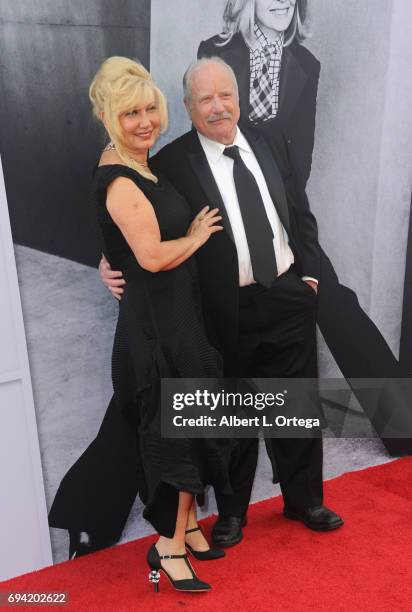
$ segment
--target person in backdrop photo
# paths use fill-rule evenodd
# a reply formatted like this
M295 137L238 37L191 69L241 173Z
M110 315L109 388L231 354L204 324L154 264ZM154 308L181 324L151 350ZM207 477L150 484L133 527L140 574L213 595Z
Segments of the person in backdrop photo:
M256 127L270 138L272 132L281 129L285 135L295 154L295 162L305 186L310 174L315 131L316 102L320 69L319 61L302 43L308 34L307 18L308 14L307 0L228 0L223 13L223 31L200 43L197 54L199 58L204 57L219 56L233 68L238 82L241 114L240 123Z
M320 67L319 61L302 43L309 34L308 20L310 0L228 0L223 13L223 32L201 42L198 49L198 57L220 56L233 68L238 82L241 114L240 124L254 127L271 140L280 128L287 140L289 153L305 186L310 176L315 132L316 107ZM329 257L321 247L320 256L320 283L317 320L320 330L338 366L352 388L366 414L372 419L382 416L384 420L404 414L407 409L396 393L387 392L378 407L370 396L358 392L355 378L373 379L400 378L410 376L406 368L398 362L378 328L361 307L354 291L340 282ZM384 440L388 447L401 448L400 444Z

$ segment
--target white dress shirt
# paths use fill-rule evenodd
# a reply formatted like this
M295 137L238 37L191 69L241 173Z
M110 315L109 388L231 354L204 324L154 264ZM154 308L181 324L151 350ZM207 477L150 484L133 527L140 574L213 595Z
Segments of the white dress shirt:
M203 149L222 198L231 226L238 256L239 268L239 286L245 286L254 283L253 273L248 245L233 177L233 160L224 154L225 145L209 139L198 132L201 145ZM238 146L240 155L247 168L251 171L258 185L265 208L269 223L273 232L273 242L277 267L277 274L280 275L287 271L294 260L293 253L288 244L288 235L281 222L271 197L261 169L253 151L238 127L233 144Z

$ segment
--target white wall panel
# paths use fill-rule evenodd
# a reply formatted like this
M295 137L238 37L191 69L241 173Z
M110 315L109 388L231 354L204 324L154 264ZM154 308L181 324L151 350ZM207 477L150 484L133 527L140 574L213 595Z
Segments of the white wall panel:
M0 161L0 370L0 576L0 580L38 569L51 564L52 560L38 438L20 298L2 169Z

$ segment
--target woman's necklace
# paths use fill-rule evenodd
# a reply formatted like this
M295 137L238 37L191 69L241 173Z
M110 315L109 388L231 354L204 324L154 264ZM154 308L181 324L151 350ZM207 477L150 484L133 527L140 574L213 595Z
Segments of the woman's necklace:
M133 158L129 156L128 156L130 160L142 167L148 169L148 167L149 169L148 162L141 163L143 162L139 162ZM112 142L111 142L107 144L103 150L104 151L116 150L115 144Z

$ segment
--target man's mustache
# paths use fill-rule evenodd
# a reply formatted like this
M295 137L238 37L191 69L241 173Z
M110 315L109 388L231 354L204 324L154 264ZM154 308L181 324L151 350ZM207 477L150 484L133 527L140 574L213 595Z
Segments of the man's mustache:
M207 117L207 122L211 123L217 121L224 119L231 119L233 114L227 111L223 112L218 114L212 114Z

